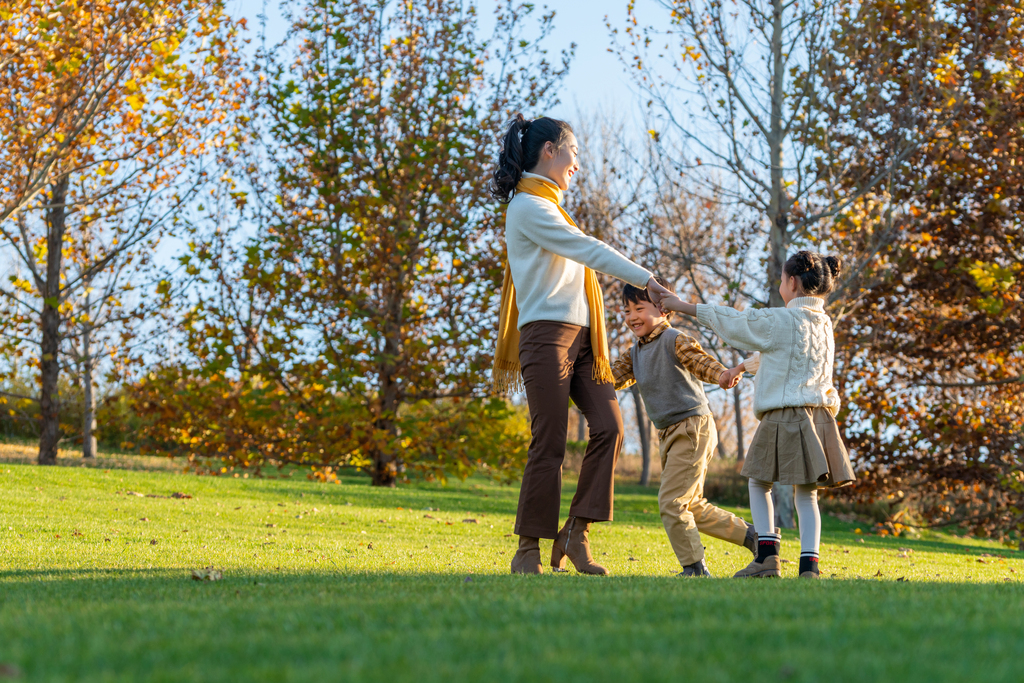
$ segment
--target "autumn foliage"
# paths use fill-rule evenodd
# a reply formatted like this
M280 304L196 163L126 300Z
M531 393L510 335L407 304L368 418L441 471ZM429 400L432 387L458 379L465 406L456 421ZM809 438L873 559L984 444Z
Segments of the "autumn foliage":
M936 137L908 159L912 171L894 178L887 188L890 195L860 204L836 224L836 244L860 250L880 243L876 256L851 285L851 292L838 305L843 321L837 326L840 380L850 403L842 416L859 469L859 482L848 494L861 502L884 500L909 503L922 525L957 525L982 536L1024 532L1024 354L1022 350L1022 210L1024 117L1024 12L1008 4L950 3L944 39L948 42L947 57L935 66L938 80L957 85L964 101ZM915 16L895 11L886 3L865 4L861 21L890 27L890 33L874 33L876 44L858 45L857 49L898 51L913 49ZM884 150L865 144L856 160L868 165L883 163ZM970 27L973 45L983 45L983 54L964 53L961 35ZM898 67L893 74L893 92L919 90L921 84L900 82ZM887 229L894 237L878 241Z

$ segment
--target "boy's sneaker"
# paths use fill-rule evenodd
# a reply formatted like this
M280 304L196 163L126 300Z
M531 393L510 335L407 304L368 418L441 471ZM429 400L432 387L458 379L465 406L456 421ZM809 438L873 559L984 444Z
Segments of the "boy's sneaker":
M759 562L755 559L745 568L734 574L734 578L773 578L781 577L781 558L777 555L771 555L764 558L763 562Z
M699 561L684 567L682 572L678 573L677 576L690 577L700 577L713 578L704 559L699 560Z
M742 545L746 548L756 557L758 553L758 535L753 525L748 525L745 538Z

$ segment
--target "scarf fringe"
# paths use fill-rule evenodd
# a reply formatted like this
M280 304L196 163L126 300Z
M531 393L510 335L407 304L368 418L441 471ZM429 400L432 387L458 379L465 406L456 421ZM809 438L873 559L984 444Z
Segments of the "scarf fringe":
M525 387L521 372L520 363L505 359L500 359L495 361L492 373L495 390L497 393L503 395L508 394L521 393L525 391Z
M593 367L592 378L597 382L602 384L614 382L614 378L609 361L604 358L596 358Z

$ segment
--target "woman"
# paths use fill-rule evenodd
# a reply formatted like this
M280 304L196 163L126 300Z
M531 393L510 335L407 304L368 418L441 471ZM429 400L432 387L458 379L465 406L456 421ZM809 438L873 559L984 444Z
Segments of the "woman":
M529 121L518 113L506 129L491 192L500 202L507 203L506 238L509 265L505 272L494 374L499 392L525 387L530 411L532 437L521 489L515 529L521 540L511 563L512 573L541 574L539 538L554 539L551 566L560 571L568 558L579 572L606 575L608 570L594 562L587 535L592 522L612 520L614 470L623 435L623 426L613 386L602 296L595 270L642 288L646 286L655 304L670 293L655 281L652 274L603 242L583 234L559 204L578 168L578 144L568 123L544 117ZM589 440L577 486L566 524L558 531L562 461L565 455L569 398L585 415L589 428Z

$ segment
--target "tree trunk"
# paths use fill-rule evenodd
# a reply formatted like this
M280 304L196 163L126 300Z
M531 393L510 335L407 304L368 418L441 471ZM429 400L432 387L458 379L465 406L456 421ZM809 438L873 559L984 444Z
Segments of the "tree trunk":
M788 247L788 201L783 173L783 107L785 64L783 52L783 0L772 0L773 14L772 45L771 121L769 145L770 157L771 193L768 217L770 222L768 270L769 302L772 307L784 306L779 289ZM791 486L775 485L772 493L775 505L775 525L780 528L793 528L795 524L794 494Z
M742 404L741 395L741 385L737 384L733 391L734 393L734 409L736 428L737 450L737 455L736 459L738 465L742 463L745 457L745 448L743 422Z
M90 304L90 295L87 291L85 298L85 323L82 334L83 384L84 405L83 410L83 433L82 454L85 459L95 459L97 446L95 435L96 424L95 413L95 398L93 386L93 359L91 351L91 338L92 326Z
M41 317L40 400L40 438L38 460L39 465L56 464L58 444L60 439L58 379L60 367L59 351L60 343L60 315L59 311L63 237L65 229L66 208L65 204L69 179L65 176L52 186L45 217L47 225L47 253L46 274L42 289L43 305Z
M637 385L633 384L630 388L633 397L635 408L641 449L642 461L642 468L640 481L640 485L645 486L649 484L650 475L651 453L651 433L649 420Z
M387 442L394 443L397 432L395 421L401 401L398 380L398 368L393 364L386 362L380 364L378 374L380 385L380 401L374 427L385 433ZM399 471L400 460L390 447L377 448L373 452L373 463L372 486L395 487ZM400 357L400 340L399 331L402 317L400 301L396 295L391 302L392 321L386 323L390 330L386 329L383 358L396 359Z
M777 307L784 305L778 291L788 248L788 209L784 175L783 134L783 108L785 65L783 51L783 0L773 0L772 64L770 137L768 141L770 162L771 194L767 214L770 222L769 239L769 255L767 267L770 306Z

